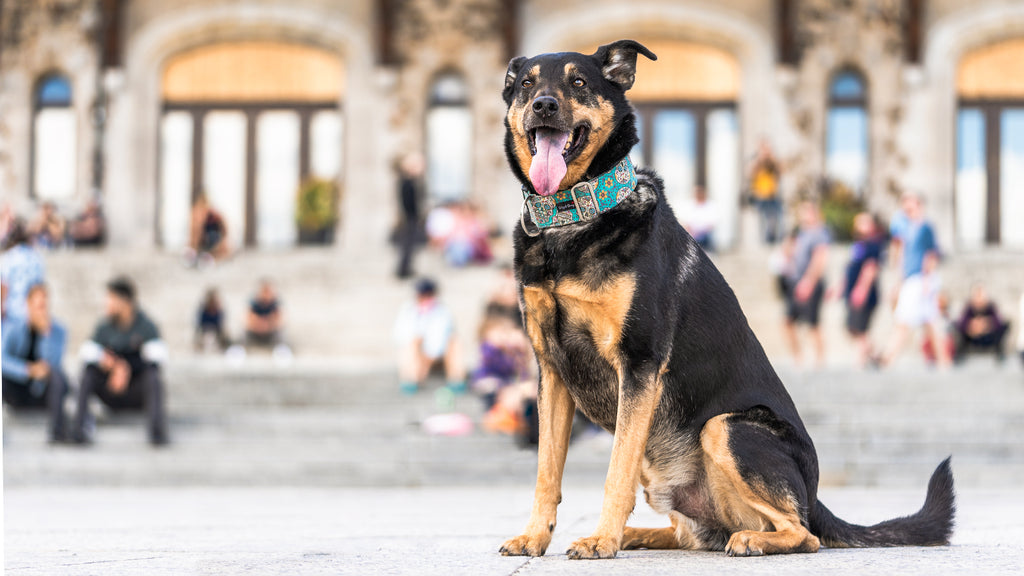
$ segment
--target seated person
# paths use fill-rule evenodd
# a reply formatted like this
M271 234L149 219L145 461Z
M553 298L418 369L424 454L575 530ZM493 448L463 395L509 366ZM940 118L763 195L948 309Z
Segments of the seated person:
M144 409L148 418L147 430L150 443L157 447L168 442L164 394L160 365L166 360L167 350L155 325L136 304L134 284L126 278L117 278L107 284L107 315L98 325L91 339L83 344L80 353L84 365L72 441L83 444L91 442L92 419L88 409L89 398L94 394L111 409Z
M522 329L511 319L504 315L490 315L485 317L480 330L480 366L472 375L474 391L482 395L488 412L483 421L484 428L492 432L515 433L520 432L526 424L526 402L536 397L537 380L531 376L531 367L534 363L529 341Z
M189 249L187 256L191 263L223 259L229 255L226 224L223 217L211 207L205 195L200 195L195 201L192 208Z
M16 319L3 325L2 352L2 396L4 402L15 408L32 407L46 407L48 411L48 442L53 443L64 441L66 433L63 401L68 389L67 379L61 366L66 342L66 332L62 325L51 318L48 307L48 293L44 284L36 283L29 290L27 300L27 315L25 319Z
M251 301L246 323L246 340L248 344L273 347L281 343L281 331L283 324L283 320L279 302L273 284L265 279L260 282L260 288L255 298Z
M35 244L47 248L58 248L64 246L66 226L64 219L59 215L53 202L45 202L41 205L39 213L29 226L29 233L32 237Z
M416 283L416 299L403 307L397 318L394 332L399 354L399 374L401 391L406 394L414 394L425 382L432 367L443 362L449 389L460 393L465 391L465 370L458 341L455 335L454 319L450 311L437 297L437 286L432 280L422 279Z
M981 351L993 351L1000 361L1004 358L1003 341L1009 327L1007 322L1002 319L995 305L990 298L984 286L980 284L972 286L971 296L956 326L957 330L957 339L956 354L957 360L962 360L970 349Z
M224 312L216 289L209 289L206 294L198 312L195 340L195 350L201 351L207 348L206 343L208 337L212 337L217 346L223 351L231 344L223 329Z
M88 203L82 213L70 223L68 233L75 247L98 246L104 245L106 234L105 220L102 211L98 202L94 200Z

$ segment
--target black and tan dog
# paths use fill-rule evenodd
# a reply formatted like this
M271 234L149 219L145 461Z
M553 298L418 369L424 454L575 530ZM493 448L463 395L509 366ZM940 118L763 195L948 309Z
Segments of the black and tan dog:
M511 60L502 94L508 106L505 143L509 163L524 187L525 209L515 236L515 265L526 324L540 366L540 446L535 502L525 534L505 542L500 552L507 555L544 555L554 530L572 418L576 407L615 436L599 523L593 535L576 541L567 551L570 558L612 558L622 548L668 548L719 550L738 556L817 551L819 546L852 547L948 544L954 512L953 482L948 459L933 473L923 508L914 515L867 527L850 524L834 516L817 498L818 468L815 449L791 399L752 332L730 287L691 237L682 229L665 199L661 180L650 170L635 171L626 158L636 141L635 117L624 93L633 85L637 55L656 56L637 42L625 40L600 47L595 54L559 53ZM671 527L648 530L626 527L639 482L651 507L670 516Z

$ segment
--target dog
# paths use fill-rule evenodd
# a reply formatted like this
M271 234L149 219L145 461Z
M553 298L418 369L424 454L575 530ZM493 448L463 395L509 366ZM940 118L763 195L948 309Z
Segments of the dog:
M558 53L512 59L508 67L502 96L507 105L505 147L509 165L523 186L524 206L514 236L514 264L523 314L540 372L538 472L533 509L525 532L501 546L500 554L543 556L552 538L573 417L576 409L615 435L601 512L593 535L576 540L566 552L570 559L612 558L623 548L722 550L732 557L816 551L821 547L862 547L949 544L955 508L952 474L948 457L932 474L923 508L915 514L865 527L838 519L817 498L818 466L815 448L790 397L751 330L731 288L697 244L679 224L665 198L662 182L652 170L634 168L627 155L638 141L633 110L625 95L634 83L638 54L656 61L656 55L636 41L622 40L600 47L594 54ZM670 517L671 527L649 529L626 527L639 483L651 508Z

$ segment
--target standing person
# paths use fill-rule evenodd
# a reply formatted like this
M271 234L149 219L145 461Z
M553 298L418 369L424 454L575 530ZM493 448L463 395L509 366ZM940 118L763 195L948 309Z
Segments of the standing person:
M694 201L683 208L681 219L684 228L706 252L714 252L714 232L718 222L718 210L714 202L709 199L706 189L698 184L694 189Z
M44 284L35 284L29 290L27 300L27 314L25 319L19 319L4 325L2 343L2 391L3 401L15 408L28 407L46 407L48 412L48 442L53 443L64 441L66 434L63 401L68 389L68 381L62 367L63 357L67 338L65 328L50 316L47 290Z
M938 247L934 230L930 222L926 221L922 197L915 193L907 193L902 196L901 205L902 211L894 217L890 229L893 239L893 261L900 268L902 278L906 279L922 271L926 255L931 252L938 252Z
M896 359L914 329L921 328L925 333L925 337L933 343L933 351L940 367L947 368L951 363L951 350L943 344L947 338L947 323L941 311L942 281L937 269L939 260L937 251L932 250L925 253L920 271L905 279L901 285L894 314L895 324L886 353L882 359L882 364L888 366Z
M1019 304L1018 323L1018 332L1016 346L1023 366L1024 364L1024 293L1022 293Z
M398 347L400 388L404 394L414 394L424 383L431 369L435 364L443 362L448 387L458 393L466 390L466 372L459 343L455 333L454 319L450 311L438 298L436 284L432 280L424 278L417 282L415 301L408 303L400 310L394 329L395 341Z
M160 337L158 328L137 305L134 285L129 279L121 277L107 283L106 317L101 320L91 339L83 344L80 353L84 366L73 433L73 441L84 444L91 443L92 418L88 406L89 399L94 393L105 404L114 410L131 409L144 409L148 420L147 429L149 442L155 446L166 445L168 441L165 407L165 393L160 367L167 357L167 349Z
M26 302L29 288L36 284L43 283L45 279L45 268L41 254L32 246L25 224L21 219L15 219L9 234L7 248L0 262L0 280L6 289L5 306L4 310L6 319L24 319L26 315Z
M421 215L420 207L422 191L422 181L425 170L425 162L422 154L416 152L408 155L402 160L399 166L399 187L400 225L398 237L400 254L397 276L402 279L409 278L414 274L412 264L413 255L419 234Z
M782 206L779 181L781 176L779 164L773 154L766 138L761 138L758 151L750 171L749 181L751 198L759 210L762 236L766 244L774 244L782 239L783 232L782 223Z
M878 280L884 249L884 242L873 215L863 211L854 218L854 233L856 240L852 246L851 257L846 269L844 296L847 308L847 329L856 346L859 366L863 368L871 361L872 355L871 345L868 335L871 318L879 300L878 289Z
M793 249L793 265L786 283L787 289L787 305L785 331L796 365L802 364L801 349L797 329L798 324L807 324L815 351L816 367L822 368L825 354L823 337L819 325L820 309L825 290L824 274L826 269L830 236L824 224L820 209L816 203L805 199L798 206L798 230Z

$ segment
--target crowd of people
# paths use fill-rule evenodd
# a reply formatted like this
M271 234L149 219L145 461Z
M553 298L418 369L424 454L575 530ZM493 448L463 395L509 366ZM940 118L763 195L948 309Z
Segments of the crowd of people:
M415 283L415 297L401 309L395 323L394 338L397 349L400 389L403 394L414 394L423 389L429 376L437 370L446 380L445 389L455 394L472 392L482 399L486 413L482 425L486 431L513 435L523 444L537 443L537 415L536 410L537 382L532 349L525 332L518 302L516 283L511 266L503 265L498 268L496 284L485 304L477 334L479 366L467 374L462 342L455 328L454 316L440 297L437 283L425 277Z
M64 325L50 314L48 287L40 274L42 269L25 258L10 260L4 255L4 285L8 287L4 294L2 323L3 401L15 408L40 407L48 411L47 438L50 443L92 444L96 421L90 410L90 400L95 397L112 410L144 410L147 418L147 438L155 447L168 444L168 437L162 367L167 357L167 350L157 327L137 303L134 284L126 277L115 278L107 284L106 309L91 336L80 348L78 355L83 367L76 388L62 367L68 338ZM65 396L76 390L75 414L65 415Z
M14 408L41 408L47 410L47 436L49 443L92 444L95 431L95 419L89 408L94 397L112 411L132 410L145 412L147 437L155 447L169 442L162 368L169 354L155 323L138 304L135 285L129 277L118 277L107 282L105 308L90 338L79 348L77 357L83 369L76 380L64 371L68 333L63 323L52 316L42 250L54 247L16 218L5 228L0 281L0 307L3 402ZM290 359L292 353L283 340L283 320L279 299L271 281L264 279L250 303L245 328L244 346L271 347L276 359ZM233 346L224 329L224 312L215 289L209 292L201 303L196 324L196 349L205 348L208 338L223 350ZM65 414L65 400L73 394L74 414Z
M815 366L822 367L825 359L825 347L820 323L822 305L830 294L843 300L846 308L846 329L855 347L858 364L863 367L885 367L896 361L916 331L922 333L922 353L930 364L946 367L974 352L992 352L1001 361L1004 357L1009 326L982 284L975 284L958 322L951 317L949 297L940 276L942 255L933 227L927 219L922 198L909 192L901 200L901 210L892 218L887 235L874 215L862 211L853 220L854 239L839 291L827 289L826 274L831 236L822 217L820 205L810 200L801 201L797 208L797 226L782 243L772 261L786 307L785 335L794 360L800 366L804 361L799 328L805 327L814 349ZM892 311L894 328L885 343L877 347L869 337L872 318L884 299L880 291L880 278L886 267L891 267L897 279L887 301Z
M416 249L425 245L442 255L447 265L458 268L474 265L485 265L491 263L494 257L490 242L497 234L497 228L486 216L479 204L467 200L447 201L425 210L425 186L424 179L426 164L422 154L414 152L403 157L396 165L398 218L393 235L393 240L399 251L399 261L395 275L402 280L415 276L413 263Z
M76 247L91 247L104 245L106 238L106 222L99 202L91 201L86 204L80 213L69 219L64 217L53 202L46 201L39 204L36 213L29 218L19 216L9 202L5 202L0 208L0 247L12 244L15 238L25 237L30 245L49 250Z

